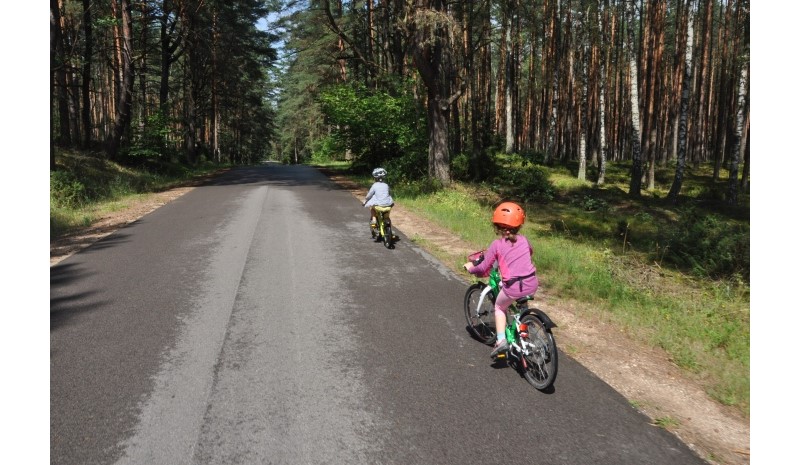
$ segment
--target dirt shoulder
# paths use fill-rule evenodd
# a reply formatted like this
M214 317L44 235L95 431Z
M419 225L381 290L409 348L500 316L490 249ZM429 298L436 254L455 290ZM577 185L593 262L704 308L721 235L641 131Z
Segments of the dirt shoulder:
M665 420L669 430L711 464L738 465L750 463L750 423L737 412L714 401L707 396L700 385L682 373L663 352L642 346L629 338L621 331L601 321L587 320L578 303L555 298L539 291L536 304L557 322L556 337L560 348L627 398L637 408L653 420L654 427L657 420ZM132 202L125 208L107 215L92 225L67 237L51 240L51 266L116 230L190 191L194 187L181 187L149 196ZM398 205L392 211L393 223L398 230L434 253L462 257L472 252L455 237L447 234L433 224ZM367 191L342 177L329 174L331 179L362 201Z

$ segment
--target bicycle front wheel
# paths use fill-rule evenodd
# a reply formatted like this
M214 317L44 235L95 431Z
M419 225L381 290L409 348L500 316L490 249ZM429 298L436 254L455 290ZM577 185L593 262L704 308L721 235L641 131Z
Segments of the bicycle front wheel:
M493 344L496 337L496 328L494 314L494 299L493 292L490 290L484 294L484 290L488 288L485 283L480 282L471 285L466 292L464 302L464 310L469 332L477 339L484 344Z
M520 333L520 341L524 351L523 373L527 381L538 390L544 390L551 386L555 381L558 369L558 354L555 340L551 331L546 328L540 319L533 314L528 314L521 318L521 324L528 326L526 331Z

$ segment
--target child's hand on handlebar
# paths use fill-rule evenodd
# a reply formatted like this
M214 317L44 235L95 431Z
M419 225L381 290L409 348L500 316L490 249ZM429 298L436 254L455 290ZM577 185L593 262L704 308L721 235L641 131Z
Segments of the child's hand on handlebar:
M463 265L464 269L469 272L475 265L470 261Z

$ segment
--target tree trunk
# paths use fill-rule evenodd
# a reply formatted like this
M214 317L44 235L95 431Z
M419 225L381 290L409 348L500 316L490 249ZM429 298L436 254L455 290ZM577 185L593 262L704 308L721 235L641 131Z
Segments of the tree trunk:
M176 11L175 4L173 0L162 0L162 15L160 19L160 56L159 109L163 116L167 116L169 107L170 89L170 77L172 64L176 62L184 52L182 46L184 39L182 33L178 30L179 22L185 18L183 11Z
M559 64L560 36L560 27L559 23L560 15L560 2L556 0L554 10L554 14L550 20L550 31L551 35L549 43L549 63L553 70L551 76L552 87L550 90L550 99L549 118L547 134L547 145L544 162L548 164L554 159L556 150L557 127L559 99L559 82L560 68Z
M666 11L666 2L657 0L650 0L649 17L651 25L648 29L650 37L648 39L650 46L647 74L648 78L646 126L645 138L647 147L644 152L647 156L648 165L647 178L647 189L652 191L655 187L655 176L656 154L658 147L658 116L656 104L660 97L659 92L659 85L663 74L660 69L662 59L664 40L663 34Z
M642 168L641 151L640 118L638 98L638 86L637 55L635 49L633 26L635 2L629 0L627 10L628 22L627 26L628 30L629 57L631 118L632 166L629 195L633 197L641 197Z
M72 146L70 127L69 96L67 90L68 86L67 65L66 54L64 48L63 29L61 10L59 0L51 0L51 18L52 44L51 46L52 70L54 77L54 85L57 104L58 108L59 130L57 138L58 145L65 146Z
M447 110L440 105L436 103L439 98L436 92L431 92L429 88L428 94L429 102L428 106L429 148L429 165L428 174L446 185L450 183L449 158L448 140L447 137L448 131Z
M184 92L184 145L188 163L193 165L197 162L198 156L197 144L198 132L197 110L200 81L200 75L202 74L200 54L200 42L199 37L197 11L187 12L185 23L186 28L188 51L188 75L186 84L188 88Z
M50 124L49 128L50 154L50 171L56 170L55 150L55 146L53 134L53 127L54 119L53 117L54 111L56 84L56 77L55 73L56 65L56 30L59 26L56 20L56 16L53 11L51 2L50 25L50 68L49 72L50 86L50 95L49 120Z
M588 90L588 80L587 61L589 57L585 50L584 55L581 61L581 78L582 82L581 113L581 124L580 137L579 158L578 179L582 181L586 180L586 172L588 144L587 144L589 99Z
M83 0L84 52L82 74L82 103L81 108L82 130L82 137L81 144L83 148L87 148L91 145L92 137L91 100L90 92L91 86L91 76L93 60L93 36L91 6L91 0Z
M613 44L605 44L606 50L601 50L603 55L600 65L600 76L598 80L599 86L599 120L600 126L599 131L600 143L599 141L600 150L598 164L598 175L596 184L599 186L605 185L605 177L607 157L606 127L605 112L606 114L605 105L606 100L605 97L607 86L607 69L610 56L610 49ZM602 38L602 17L598 6L598 24ZM607 3L604 8L604 13L608 11ZM601 40L600 43L603 45L605 41Z
M678 146L675 176L670 190L667 198L673 203L677 203L678 198L682 185L686 160L687 134L687 125L692 75L693 27L693 21L691 1L686 13L688 16L687 37L683 83L681 94L678 136Z
M745 138L746 142L744 146L744 150L742 155L744 163L743 166L741 179L739 187L741 192L745 193L749 193L749 183L750 161L750 135L749 124L750 116L748 111L746 116L745 133L746 134Z
M737 111L735 136L733 141L728 186L728 195L727 200L730 205L735 205L738 201L738 169L740 161L740 156L741 142L743 137L746 114L749 113L749 98L748 94L749 84L749 63L742 66L738 95Z
M444 96L443 90L447 88L443 79L451 74L443 68L449 61L442 58L446 47L447 33L443 24L436 23L432 25L417 25L414 50L414 63L420 75L427 92L428 135L429 139L428 168L428 175L435 178L445 185L450 185L450 158L448 142L448 114L450 107L460 96L460 90L448 98ZM430 9L442 14L446 13L446 3L441 0L419 0L418 9Z
M122 81L117 99L116 113L112 130L107 141L107 153L110 159L117 160L122 136L130 122L131 114L131 104L134 82L134 72L132 64L132 29L131 10L128 0L120 0L121 19L121 49Z
M514 102L512 96L512 89L516 84L514 77L514 58L512 40L513 18L511 18L511 13L509 10L509 26L506 30L506 39L505 44L506 48L505 77L504 95L505 103L505 153L512 153L515 151L514 136L514 122L513 118L514 106Z

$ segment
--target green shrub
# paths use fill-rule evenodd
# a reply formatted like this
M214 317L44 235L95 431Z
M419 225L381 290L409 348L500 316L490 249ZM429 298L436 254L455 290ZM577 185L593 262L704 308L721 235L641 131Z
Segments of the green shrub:
M596 211L608 211L610 207L607 201L587 195L584 195L582 199L572 199L571 204L584 210L589 212Z
M749 225L727 222L719 216L690 209L683 212L673 228L667 231L665 242L669 248L663 259L691 271L699 276L717 278L727 278L739 276L749 281L750 255Z
M540 166L530 165L525 167L504 169L497 174L493 180L493 186L503 197L519 199L521 201L525 202L537 200L552 200L555 195L555 190L549 178L548 172Z
M78 208L84 205L90 200L88 190L86 187L73 173L65 171L50 171L50 194L51 204L56 207L73 208Z
M417 197L430 195L438 192L443 189L442 182L436 179L425 176L417 179L405 179L395 183L389 181L392 186L392 190L397 198L415 199Z
M168 117L159 112L156 113L148 116L142 121L138 121L133 124L134 134L131 145L126 152L127 157L134 159L168 159L172 157L177 157L177 152L167 141L176 135L173 125L174 122Z
M416 152L411 152L389 160L385 163L384 167L389 172L389 183L409 183L427 178L427 154Z
M387 89L371 89L356 83L329 86L322 91L319 98L320 106L328 124L333 128L330 143L341 150L349 150L355 159L353 164L354 172L361 172L370 170L376 166L385 166L391 160L400 159L394 173L403 173L413 177L415 171L410 168L410 163L426 153L427 142L424 115L420 108L416 105L410 85L401 83L389 85ZM426 171L427 159L416 168Z
M455 180L464 181L470 180L469 179L470 159L468 154L462 152L451 157L451 178Z

